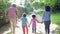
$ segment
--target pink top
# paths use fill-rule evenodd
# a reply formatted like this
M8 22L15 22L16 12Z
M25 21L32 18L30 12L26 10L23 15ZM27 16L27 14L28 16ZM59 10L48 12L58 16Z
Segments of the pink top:
M15 18L16 16L16 11L15 13L16 9L15 7L10 7L8 10L8 14L9 18Z
M32 23L32 26L36 26L36 18L31 19Z

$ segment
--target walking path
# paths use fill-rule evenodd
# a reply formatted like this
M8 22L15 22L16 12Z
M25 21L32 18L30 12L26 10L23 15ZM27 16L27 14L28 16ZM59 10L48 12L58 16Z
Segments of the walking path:
M37 33L38 34L45 34L44 23L42 25L41 23L37 23L37 31L36 29ZM10 27L8 23L7 25L6 25L0 29L0 34L6 34L10 32ZM57 34L56 29L58 26L55 24L51 24L50 27L50 34ZM17 22L16 26L17 24L16 29L16 34L23 34L21 26L21 22ZM32 26L31 26L27 29L29 29L29 34L32 34ZM27 18L30 23L31 17L31 15L28 15ZM40 20L41 22L41 16L37 15L37 19ZM38 19L38 18L39 18L40 19ZM5 30L6 30L6 31L5 32ZM4 32L3 33L3 31L4 31Z

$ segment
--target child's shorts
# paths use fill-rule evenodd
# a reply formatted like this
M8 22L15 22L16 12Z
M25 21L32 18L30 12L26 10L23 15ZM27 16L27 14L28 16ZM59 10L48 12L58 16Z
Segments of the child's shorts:
M32 33L36 33L36 26L32 26Z

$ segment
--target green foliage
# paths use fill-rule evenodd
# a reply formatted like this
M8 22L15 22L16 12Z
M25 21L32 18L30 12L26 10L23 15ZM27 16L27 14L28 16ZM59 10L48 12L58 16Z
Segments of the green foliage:
M55 5L56 1L57 0L45 0L45 4L48 5L50 5L52 7Z
M44 3L36 2L34 4L33 2L33 7L36 8L43 8L44 7Z
M33 2L35 0L30 0L30 2Z
M43 11L39 11L38 14L41 16L43 16Z
M58 10L60 13L60 3L58 1L58 4L57 2L53 8L53 12L54 11Z
M6 1L4 0L0 0L0 19L3 19L4 18L6 9L7 9L10 5L7 0Z
M51 13L51 22L56 24L59 25L60 25L60 13Z
M4 18L5 20L5 14L6 10L10 5L10 3L8 3L8 0L0 0L0 27L4 25L5 23L6 25Z
M25 9L26 13L29 13L33 11L33 7L32 7L31 3L26 2L25 5Z
M29 4L27 4L25 10L26 8L27 13L34 11L33 10L32 6Z
M17 6L17 10L19 17L21 16L22 12L22 7Z

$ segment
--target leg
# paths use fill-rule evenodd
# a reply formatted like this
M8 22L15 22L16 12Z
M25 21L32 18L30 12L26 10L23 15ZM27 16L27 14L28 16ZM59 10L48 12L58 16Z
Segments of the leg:
M49 34L50 30L49 26L48 29L48 34Z
M25 26L22 26L23 34L25 34Z
M12 19L11 22L11 32L14 34L15 34L15 29L16 23L16 19Z
M34 34L34 27L32 25L32 33Z
M15 31L16 21L14 21L13 26L13 33L15 34Z
M13 25L13 34L15 34L15 25Z
M36 34L36 26L34 26L34 34Z
M47 32L47 26L48 26L46 21L44 21L45 29L46 34Z
M26 30L27 34L28 34L28 26L26 24Z
M50 33L50 21L48 21L48 34Z
M32 26L32 33L35 34L36 34L36 26Z
M13 26L12 19L10 19L10 23L11 27L10 25L11 29L11 33L13 33Z
M16 19L13 19L13 34L15 34L15 29L16 23Z

